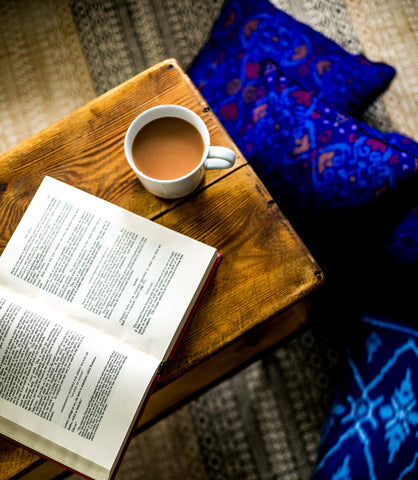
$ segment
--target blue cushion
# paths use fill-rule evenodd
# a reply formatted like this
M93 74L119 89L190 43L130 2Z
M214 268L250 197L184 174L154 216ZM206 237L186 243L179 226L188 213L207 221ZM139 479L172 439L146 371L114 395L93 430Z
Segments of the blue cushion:
M346 371L341 373L334 403L328 414L324 427L316 467L310 480L354 479L393 480L414 480L418 478L418 330L398 322L366 315L353 329L355 339L347 349Z
M395 276L401 271L392 263L389 268L384 249L386 240L409 210L418 203L418 146L415 141L399 134L391 133L384 134L345 114L308 92L278 69L271 61L265 65L256 83L257 96L239 135L234 136L248 160L323 269L330 285L348 297L354 308L371 308L385 314L383 307L392 309L405 305L404 314L409 303L404 301Z
M188 73L207 101L223 120L241 121L245 117L247 104L252 102L256 94L254 83L259 75L261 65L269 59L273 60L287 76L297 81L308 91L322 98L342 111L357 116L387 88L395 73L394 68L383 63L373 63L363 56L351 54L332 41L313 29L279 10L266 0L227 0L218 19L215 23L209 39L191 66Z
M392 133L384 134L340 112L317 97L312 95L270 63L257 83L257 98L251 111L251 121L247 124L239 141L242 149L273 195L288 212L301 212L305 207L315 211L340 207L354 207L368 203L380 195L392 190L403 180L414 175L418 167L418 145L413 140L401 135Z

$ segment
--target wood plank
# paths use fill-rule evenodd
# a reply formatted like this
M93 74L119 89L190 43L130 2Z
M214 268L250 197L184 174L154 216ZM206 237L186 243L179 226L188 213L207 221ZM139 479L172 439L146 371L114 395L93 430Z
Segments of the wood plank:
M33 453L5 439L0 438L0 480L10 480L23 474L28 469L35 469L44 463L45 461Z
M175 361L167 373L165 385L202 363L259 324L273 318L299 301L322 284L323 276L319 267L250 166L246 165L211 186L194 197L192 202L185 202L156 220L161 224L218 248L223 257L215 275L176 353Z
M32 198L44 175L49 175L80 188L175 230L214 246L222 252L223 259L163 380L154 392L140 425L147 424L181 401L200 390L301 326L306 319L304 307L300 302L323 283L322 272L278 207L188 78L174 60L168 60L133 78L9 151L0 158L0 254ZM124 134L131 121L147 107L165 103L175 103L185 105L200 114L209 127L213 143L234 149L238 156L234 169L208 172L200 188L187 199L165 200L156 198L143 189L126 162L123 151ZM0 480L18 479L46 463L38 457L9 442L0 441ZM248 338L258 338L256 342L249 342Z
M158 223L215 246L222 252L223 258L211 283L176 353L163 381L158 385L147 406L140 424L147 424L180 402L219 379L229 371L238 367L241 362L246 362L265 347L273 345L302 325L307 319L300 312L306 308L300 306L278 317L282 313L321 285L323 278L319 267L248 164L194 195L192 201L183 202L157 219ZM19 447L10 445L24 472L30 466L38 467L39 457L30 456ZM259 338L253 346L248 338ZM0 473L0 480L11 478ZM230 193L233 187L234 195Z
M179 200L165 200L155 197L144 189L129 166L125 158L123 144L126 131L133 119L146 109L156 105L171 103L183 105L198 113L208 126L212 144L227 146L237 153L236 169L247 162L225 131L196 88L175 60L167 60L131 79L101 96L0 156L0 255L45 175L49 175L148 218L153 218L174 207ZM207 171L201 189L228 174L229 170Z
M304 299L285 312L274 318L255 327L204 362L186 372L171 383L164 382L163 388L157 389L151 397L139 421L138 427L139 431L148 427L180 405L192 399L225 378L236 373L267 350L277 346L279 342L307 323L310 304L309 299Z

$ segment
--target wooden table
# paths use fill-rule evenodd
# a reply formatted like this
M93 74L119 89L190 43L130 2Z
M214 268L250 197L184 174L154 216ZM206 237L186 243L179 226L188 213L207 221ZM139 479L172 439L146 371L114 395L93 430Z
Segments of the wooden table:
M175 60L169 59L144 72L105 94L0 156L0 253L2 252L44 176L49 175L217 248L223 253L223 259L162 382L153 394L138 427L144 428L162 415L244 364L306 323L308 305L306 297L323 283L323 276L319 267L200 94ZM227 146L237 151L236 165L231 170L209 171L199 189L187 198L173 201L159 199L145 191L128 165L123 152L124 135L130 123L139 113L152 106L167 103L184 105L199 114L208 126L213 144ZM0 440L0 480L23 478L51 478L60 471L58 467L5 440Z

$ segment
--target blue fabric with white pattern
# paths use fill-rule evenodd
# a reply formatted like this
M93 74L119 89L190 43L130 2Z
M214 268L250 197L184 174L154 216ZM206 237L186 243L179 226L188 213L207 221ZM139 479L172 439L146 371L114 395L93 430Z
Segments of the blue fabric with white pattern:
M347 371L340 375L340 382L334 402L325 422L316 467L311 480L344 480L353 479L394 480L417 480L418 473L418 331L405 324L379 317L365 316L356 328L357 341L353 341L347 348Z

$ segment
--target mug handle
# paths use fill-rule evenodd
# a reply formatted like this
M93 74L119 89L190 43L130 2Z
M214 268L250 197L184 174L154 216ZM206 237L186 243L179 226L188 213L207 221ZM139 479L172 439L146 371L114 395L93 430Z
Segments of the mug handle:
M228 148L216 146L212 147L212 145L209 149L208 155L204 163L204 165L206 170L223 169L229 168L233 166L235 162L236 156L235 152Z

